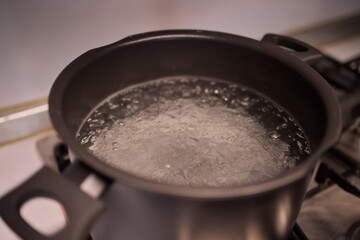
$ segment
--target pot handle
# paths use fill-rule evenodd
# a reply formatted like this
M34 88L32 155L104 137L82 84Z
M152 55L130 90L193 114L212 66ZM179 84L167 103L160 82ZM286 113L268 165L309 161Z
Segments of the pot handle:
M62 240L67 239L71 240L80 239L84 239L88 236L90 227L93 222L104 209L104 205L101 201L92 198L81 190L72 181L70 173L70 180L62 176L47 167L43 167L26 181L0 199L0 215L9 226L23 239L56 240ZM40 233L30 226L20 215L20 209L23 204L29 200L36 197L47 197L55 200L63 206L67 216L67 222L64 228L52 235L47 236ZM86 165L73 163L70 167L75 172L86 172Z
M263 42L269 43L277 46L282 48L287 51L292 55L295 56L310 65L314 65L319 62L323 56L321 52L315 48L308 44L296 39L289 37L279 35L275 34L267 34L260 40Z

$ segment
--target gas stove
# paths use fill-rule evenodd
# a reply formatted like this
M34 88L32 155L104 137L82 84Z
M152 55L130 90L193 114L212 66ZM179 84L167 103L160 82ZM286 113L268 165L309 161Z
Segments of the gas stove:
M312 181L308 190L299 215L297 221L289 238L293 240L320 240L324 239L343 240L351 240L360 239L360 120L360 58L355 59L347 63L342 64L327 56L319 65L314 68L324 77L333 88L337 95L343 112L344 120L344 127L342 135L337 144L322 156L317 167ZM54 134L41 139L37 143L37 148L46 164L55 170L61 172L70 164L66 145Z
M342 64L328 56L314 68L331 84L339 100L343 113L345 126L341 137L336 145L322 156L316 169L298 218L289 239L296 240L308 239L312 240L323 239L334 239L338 240L360 239L360 143L360 57ZM32 143L36 142L37 150L45 164L60 172L65 169L70 163L66 146L53 131L40 136L20 142L14 152L22 148L21 152L32 160L27 153L35 151L32 144L22 144L28 141ZM17 165L9 161L19 156L6 151L13 146L9 145L1 149L0 156L3 160L0 166L4 172L0 177L5 186L13 176L15 184L15 175L9 166ZM16 170L22 175L18 168L23 169L29 176L31 172L36 170L41 165L35 159L31 162L27 159L22 162L27 167L17 166ZM0 235L5 237L0 239L19 239L10 232L0 220ZM5 192L13 187L9 183L6 190L3 186L0 192ZM45 104L41 115L47 115ZM32 121L39 122L44 126L44 121ZM23 180L27 177L24 173Z
M342 64L328 57L315 68L328 82L333 88L338 97L342 110L345 127L339 142L320 159L320 164L315 172L314 178L308 190L298 218L290 239L308 239L313 240L322 239L351 240L360 239L360 148L360 57L343 64Z
M343 158L331 150L320 159L321 163L317 170L312 183L309 188L297 220L297 224L293 231L291 239L295 239L302 240L306 239L315 240L320 239L349 240L360 239L360 193L359 189L360 185L359 170L359 166L353 166L345 162Z

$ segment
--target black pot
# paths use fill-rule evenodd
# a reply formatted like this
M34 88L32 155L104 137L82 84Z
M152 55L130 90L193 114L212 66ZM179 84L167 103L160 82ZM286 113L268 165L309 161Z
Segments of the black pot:
M86 237L91 225L91 234L96 239L125 239L129 240L160 239L194 239L198 240L225 239L286 239L297 218L307 187L318 158L326 150L337 140L341 128L340 111L337 100L328 84L324 80L310 65L321 59L321 53L305 44L293 39L274 35L266 35L262 42L234 35L216 32L187 30L174 30L147 33L131 36L110 45L89 51L70 63L56 80L52 88L49 100L49 110L51 119L55 128L73 153L73 160L79 160L68 168L63 177L45 167L21 186L9 193L1 199L1 216L22 237L28 239L80 239ZM75 137L76 132L89 111L107 96L130 85L163 77L175 75L188 75L209 77L242 84L256 90L270 98L288 110L300 123L308 137L313 153L295 168L269 181L234 188L189 188L152 182L111 167L99 160L79 144ZM64 207L68 216L68 223L65 228L51 237L45 237L31 228L19 215L19 208L26 201L36 196L47 196L60 202ZM100 199L95 199L80 191L76 185L83 181L90 173L100 176L110 186ZM104 206L107 211L93 224Z

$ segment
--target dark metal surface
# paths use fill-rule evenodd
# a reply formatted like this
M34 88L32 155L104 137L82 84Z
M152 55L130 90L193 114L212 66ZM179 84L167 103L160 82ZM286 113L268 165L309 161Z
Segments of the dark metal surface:
M315 180L320 184L325 184L326 181L329 180L333 181L335 183L345 191L359 198L360 198L360 190L355 186L346 180L343 176L332 169L324 163L321 163L317 171L317 174Z
M322 53L320 51L313 47L305 43L295 39L289 37L273 34L266 34L262 39L261 41L264 42L270 43L280 47L286 50L291 54L296 57L297 57L308 64L313 66L314 65L318 63L323 57Z
M353 69L350 68L351 63L357 63L359 61L356 59L350 61L350 63L344 64L338 62L328 57L324 57L322 61L318 64L317 64L315 68L328 82L332 86L341 106L343 123L343 130L346 130L351 127L356 119L360 117L360 75L357 68Z
M335 183L331 184L332 180L328 178L327 181L321 183L320 185L316 186L317 190L315 194L311 194L304 202L297 221L303 231L310 240L327 239L338 240L357 239L354 225L360 220L360 198L345 191ZM359 188L360 186L360 176L354 172L343 179L346 184L350 184ZM340 159L334 159L326 157L323 161L325 161L327 165L333 163L338 160L343 161ZM348 172L348 169L341 167L337 167L337 171L342 172ZM318 176L324 173L320 171L321 172L317 172L318 178L323 178L323 176ZM347 168L352 169L351 167L347 166ZM313 188L308 191L312 192Z
M309 239L324 239L345 240L360 239L359 220L360 222L360 194L359 190L360 186L360 146L359 121L360 113L355 111L360 101L360 77L357 67L358 59L351 60L349 63L342 64L326 56L316 68L332 86L337 95L340 100L344 121L343 127L344 131L337 144L321 158L322 162L317 171L312 186L308 191L299 216L297 220Z
M5 222L23 239L46 239L53 240L76 239L84 239L88 234L88 230L92 223L98 216L104 207L102 202L91 198L66 179L47 167L43 167L24 183L7 194L0 199L0 213ZM45 236L35 230L24 220L20 214L20 207L28 200L36 197L45 197L52 198L60 203L66 212L67 220L66 226L52 236Z
M306 235L297 223L296 223L293 228L288 240L308 240L307 236Z
M317 157L336 141L339 135L340 115L337 101L331 89L315 71L302 61L276 46L242 37L223 33L191 30L175 30L147 33L129 37L111 45L90 51L81 56L69 65L59 76L53 86L49 100L49 110L54 126L65 141L79 158L98 171L125 184L148 191L179 196L202 198L220 198L234 197L257 194L272 189L276 189L302 178L314 168ZM231 189L192 189L155 183L133 176L119 170L114 169L98 159L81 146L75 138L76 132L86 114L99 102L107 96L114 92L132 84L157 78L176 75L206 76L239 83L254 89L269 97L284 107L300 122L308 136L314 154L298 167L286 174L271 181L254 185Z

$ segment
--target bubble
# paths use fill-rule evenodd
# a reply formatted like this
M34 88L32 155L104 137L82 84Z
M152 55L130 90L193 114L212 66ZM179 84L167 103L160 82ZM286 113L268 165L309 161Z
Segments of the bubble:
M94 143L96 141L97 137L95 136L91 136L90 141L92 143Z
M181 78L180 81L182 83L188 83L189 82L189 78ZM172 83L171 80L170 83Z
M230 84L229 87L230 89L234 90L238 89L239 86L236 84Z
M101 118L94 118L94 120L93 118L91 122L94 124L104 124L105 122L105 120Z
M114 115L110 114L109 114L108 118L110 119L108 120L115 121L116 119L116 117Z
M264 112L264 113L269 111L269 108L265 106L263 107L261 107L261 111Z
M112 111L113 110L119 107L119 104L114 103L110 102L109 103L109 107Z
M176 77L142 84L121 91L99 106L88 118L89 123L84 124L76 136L92 153L113 167L122 169L138 176L161 182L191 187L204 186L212 187L223 186L237 186L247 183L265 180L277 176L282 171L292 168L306 154L298 149L307 147L305 135L301 138L296 132L302 133L301 129L293 128L297 120L289 121L289 114L278 106L245 87L220 81L205 80L186 77ZM264 126L262 121L268 122Z
M275 140L279 138L281 135L279 133L275 132L271 134L270 137Z
M195 88L195 92L198 96L202 91L202 88L200 86L196 86Z
M89 136L85 136L81 139L80 143L82 144L84 144L88 143L91 136L92 135L87 135Z
M297 136L304 139L305 137L303 133L304 132L297 131L296 134Z
M247 106L251 105L250 104L250 98L249 97L246 97L242 98L242 100L240 102L241 105L246 107Z
M296 142L298 147L300 148L298 149L302 149L303 148L303 144L302 146L301 142L298 141Z
M187 91L186 91L182 93L182 97L186 98L191 97L191 92Z
M230 104L234 107L235 107L239 104L238 103L237 99L232 99L230 102Z

